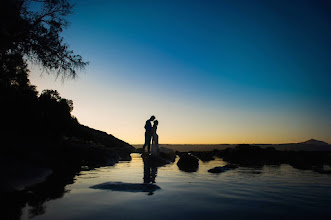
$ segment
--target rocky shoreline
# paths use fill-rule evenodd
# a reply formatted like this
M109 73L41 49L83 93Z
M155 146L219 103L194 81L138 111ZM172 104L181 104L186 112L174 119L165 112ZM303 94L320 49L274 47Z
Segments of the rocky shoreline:
M77 123L68 133L69 135L65 136L59 141L48 141L41 137L22 137L14 139L10 138L6 141L7 145L0 157L0 164L3 170L3 179L0 186L1 201L5 204L5 211L3 214L5 219L20 219L22 208L28 205L32 207L31 216L38 215L44 212L44 203L51 199L61 198L66 193L65 186L73 183L76 175L79 175L80 171L93 169L97 167L113 165L121 161L127 161L131 160L130 154L136 151L131 145L108 134L88 127Z
M47 177L56 173L67 172L78 173L83 169L92 169L96 167L113 165L120 161L127 161L131 160L130 154L136 150L132 146L116 138L107 134L84 126L84 129L89 130L93 133L87 140L76 136L66 137L59 143L43 143L39 142L29 143L24 143L24 148L20 142L13 144L1 155L1 165L5 171L4 173L5 181L1 183L1 193L19 191L40 182L44 181ZM94 137L97 134L98 139Z
M331 170L325 170L323 165L327 165L331 166L331 152L329 151L280 151L272 147L264 148L257 146L245 144L241 144L232 148L228 148L224 150L203 151L175 152L180 158L177 164L180 170L191 172L195 172L198 168L198 159L204 162L214 160L214 157L218 157L229 163L232 166L219 168L212 171L218 171L231 169L238 166L252 166L254 167L268 165L275 165L288 164L295 168L299 169L312 170L319 173L326 174L331 174Z
M196 172L199 167L199 161L206 162L215 160L215 157L221 158L229 164L222 167L216 167L210 170L211 173L219 173L237 168L238 166L259 167L266 165L275 165L288 164L293 167L298 169L311 170L323 174L331 174L331 170L323 168L326 165L331 166L331 151L283 151L277 150L273 147L261 148L263 147L247 144L240 144L234 147L230 147L223 150L201 151L196 151L182 152L176 151L175 153L179 158L177 165L180 170L186 172ZM143 156L144 162L150 163L153 166L161 166L175 161L174 159L173 150L161 146L162 152L159 157ZM141 153L141 148L136 150ZM167 154L172 155L170 158Z

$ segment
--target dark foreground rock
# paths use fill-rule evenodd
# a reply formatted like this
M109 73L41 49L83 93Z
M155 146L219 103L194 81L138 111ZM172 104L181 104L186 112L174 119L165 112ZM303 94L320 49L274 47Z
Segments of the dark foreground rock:
M132 183L112 182L106 182L104 183L92 186L89 188L98 189L115 191L134 192L153 192L157 190L162 189L160 187L155 184L150 184Z
M176 158L176 154L174 150L168 148L162 147L160 147L159 150L159 156L169 161L174 162Z
M215 160L214 156L214 152L212 151L191 151L190 153L198 158L202 161L205 162L213 160Z
M238 168L238 166L232 165L224 165L226 166L216 167L208 170L208 172L213 173L221 173L231 170Z
M142 156L144 164L151 167L160 167L170 163L172 162L160 156L155 156L149 155L145 153L143 153Z
M2 176L5 177L0 183L1 192L11 192L24 190L26 188L43 182L54 172L50 168L35 166L23 163L19 161L13 161L12 159L13 164L5 169L2 169ZM1 167L4 167L0 161Z
M320 173L329 173L323 169L323 165L331 165L331 152L315 151L311 152L303 151L279 151L272 147L266 148L262 148L257 146L251 145L242 144L237 146L233 148L229 148L222 151L214 151L217 156L223 158L225 161L243 166L254 166L273 165L288 164L295 168L300 169L308 169L313 170Z
M76 123L67 134L75 136L65 136L59 141L34 137L21 137L11 140L3 150L0 156L0 165L5 171L3 174L4 181L0 184L0 192L10 192L22 190L35 184L45 181L47 177L56 172L73 172L74 175L81 170L81 167L92 169L96 167L113 165L120 161L127 161L131 160L130 154L134 151L133 147L127 143L114 137L104 132L100 131Z
M276 151L272 149L268 150L265 150L257 146L247 145L241 144L243 145L239 145L234 148L229 148L223 151L223 160L233 163L237 163L243 165L253 166L262 165L266 163L272 163L270 164L276 163L277 165L280 161L276 158L275 159L273 158L278 156L274 154L278 153Z
M144 164L151 167L158 167L163 166L167 164L169 164L175 161L176 156L175 152L171 149L170 149L162 147L159 150L159 155L155 156L154 155L150 155L146 152L141 151L142 156Z
M196 172L198 170L199 164L199 160L195 157L188 153L182 153L179 152L177 153L180 157L179 162L178 160L177 165L178 166L180 170L187 172Z
M78 142L93 143L102 145L108 148L115 148L128 150L132 152L136 150L129 144L117 138L112 135L105 132L94 129L77 123L73 125L71 129L69 130L67 136L71 138L70 139L74 140L78 140Z
M74 182L75 176L79 174L82 169L87 170L102 166L113 165L119 161L124 160L131 160L130 153L135 150L132 146L104 132L89 128L80 124L76 124L68 133L59 140L45 138L38 136L20 136L8 138L0 156L0 165L4 171L2 177L3 180L0 185L0 203L5 204L2 216L6 219L19 219L22 212L22 208L27 204L32 208L29 216L36 216L44 213L45 209L43 205L46 201L62 197L67 192L65 186Z

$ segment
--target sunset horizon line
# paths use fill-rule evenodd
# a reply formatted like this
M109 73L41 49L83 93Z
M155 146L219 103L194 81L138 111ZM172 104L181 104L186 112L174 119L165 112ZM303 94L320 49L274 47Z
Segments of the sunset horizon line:
M277 143L263 142L258 142L254 143L250 142L246 142L230 143L210 143L212 144L204 143L196 143L192 144L192 143L187 144L181 143L161 143L158 145L232 145L247 144L254 145L252 144L259 145L271 145L288 144L297 144L304 143L304 142L312 140L319 141L323 142L329 145L330 145L330 143L322 140L318 140L313 138L310 139L305 141L299 142L281 142ZM133 146L138 145L143 145L143 143L135 143L133 144L129 143Z

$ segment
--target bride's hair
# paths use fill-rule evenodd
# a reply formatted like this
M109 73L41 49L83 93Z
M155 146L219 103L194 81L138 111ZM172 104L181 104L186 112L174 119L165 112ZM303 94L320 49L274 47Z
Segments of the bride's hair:
M154 125L158 125L158 120L155 120L154 123Z

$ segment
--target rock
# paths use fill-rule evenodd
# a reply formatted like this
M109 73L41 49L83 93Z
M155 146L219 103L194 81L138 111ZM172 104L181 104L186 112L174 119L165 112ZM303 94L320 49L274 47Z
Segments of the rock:
M177 166L178 166L180 170L187 172L196 172L198 170L199 164L199 160L195 157L190 154L186 153L179 153L180 157L179 161L177 162Z
M155 184L149 184L135 183L131 183L113 182L107 182L100 184L89 187L95 189L109 190L114 191L133 192L148 192L150 193L155 191L161 189L160 187Z
M216 155L220 157L225 161L232 163L239 164L242 166L254 166L273 165L288 164L295 168L300 169L305 169L314 170L321 173L329 173L322 170L324 169L315 169L315 167L319 167L323 165L331 163L331 153L327 151L281 151L277 150L273 147L268 147L264 149L257 146L243 144L237 146L233 148L228 148L224 150L217 153Z
M144 164L145 164L151 167L158 167L163 166L167 164L171 163L171 161L165 159L160 156L157 156L149 155L145 153L143 153L142 156Z
M222 154L224 160L233 163L235 163L248 166L261 166L265 164L280 164L282 159L282 158L280 154L282 153L272 148L264 149L261 148L257 146L245 144L240 144L242 145L239 145L234 148L229 148L225 150Z
M213 173L220 173L230 170L238 168L237 166L233 165L229 164L231 165L227 165L220 167L216 167L208 170L208 172Z
M174 150L168 148L162 147L160 147L159 150L159 156L163 158L172 162L174 162L176 158L176 154Z
M160 147L159 151L159 155L150 155L146 152L142 152L142 157L145 164L152 167L158 167L163 166L167 164L171 163L175 161L176 155L174 151L170 149L162 147Z
M25 164L15 163L17 164L12 164L9 168L2 171L2 175L3 181L1 181L0 186L0 191L1 193L5 192L9 192L20 191L37 184L44 182L53 172L51 169L44 167L37 167L26 164Z
M89 166L90 168L104 166L111 166L115 164L121 160L131 160L130 153L124 149L118 148L109 148L105 146L97 144L72 143L71 143L67 143L65 147L66 151L66 155L69 160L71 159L74 164Z
M137 148L135 151L135 153L143 153L144 152L143 148Z
M114 150L119 156L119 160L122 161L131 161L132 159L131 154L130 156L131 152L131 151L126 150L128 149L114 148L113 152Z
M191 154L192 154L200 159L200 160L205 162L210 161L216 159L212 156L214 156L214 151L203 151L197 152L198 151L194 152L191 152Z
M101 131L79 124L74 124L70 130L70 137L76 137L76 139L81 140L78 142L82 143L82 141L88 142L89 143L93 143L91 142L105 146L107 148L119 148L124 149L130 152L134 152L135 148L129 144L117 138L112 135L105 132Z
M318 167L313 167L313 169L312 170L321 174L331 174L331 170L330 169L326 169L322 166L316 166Z

